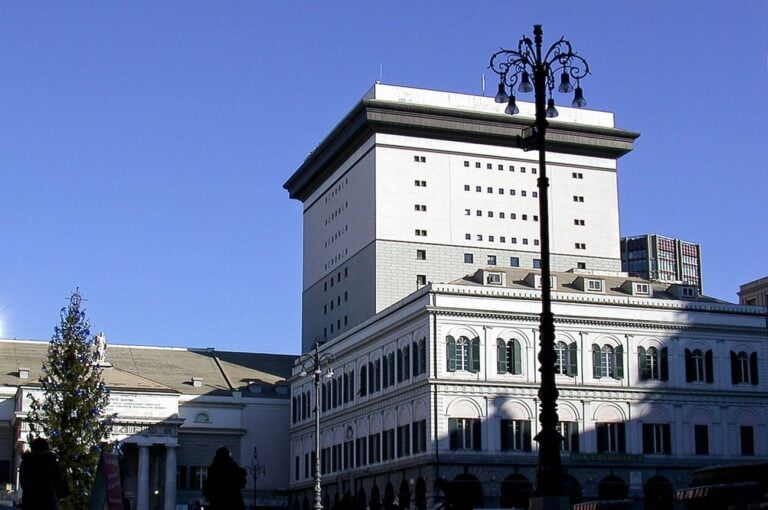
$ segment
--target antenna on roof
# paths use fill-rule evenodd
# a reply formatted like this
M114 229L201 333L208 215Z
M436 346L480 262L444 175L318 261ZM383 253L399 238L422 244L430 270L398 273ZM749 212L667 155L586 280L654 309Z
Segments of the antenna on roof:
M379 81L380 83L383 79L383 63L380 63L379 76Z
M485 96L486 88L486 82L485 75L486 74L482 73L481 78L481 83L482 95Z

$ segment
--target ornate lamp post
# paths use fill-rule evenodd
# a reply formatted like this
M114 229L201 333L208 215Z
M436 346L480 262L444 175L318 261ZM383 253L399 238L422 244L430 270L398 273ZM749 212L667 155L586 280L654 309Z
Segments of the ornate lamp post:
M254 510L256 509L257 505L257 490L256 486L258 477L266 474L266 466L260 463L257 448L258 447L254 446L253 451L251 462L248 469L253 479L253 506Z
M547 119L558 116L553 97L553 92L559 78L558 92L574 92L572 106L577 107L587 106L579 81L589 73L588 63L573 51L570 42L562 38L551 46L546 53L542 52L542 25L533 25L534 40L524 36L519 42L517 50L501 50L491 56L489 68L500 76L496 103L508 103L505 112L512 115L520 113L516 103L515 90L525 93L533 91L535 99L535 121L532 135L521 139L523 149L537 148L539 152L539 176L538 180L540 228L542 310L540 322L540 348L538 356L540 364L541 382L539 392L541 429L535 438L539 445L539 456L537 470L537 493L539 500L535 505L541 508L556 508L563 503L556 501L562 494L562 471L560 455L561 436L558 431L557 399L559 394L556 386L555 373L556 354L554 347L555 335L554 320L551 308L551 280L548 200L548 179L546 169L546 140ZM575 79L576 88L572 83Z
M333 377L333 372L332 365L335 360L334 354L329 352L320 354L320 342L316 341L313 350L302 355L298 361L302 368L300 374L303 378L311 372L313 374L315 393L314 405L315 427L315 447L314 470L314 510L322 510L321 478L320 467L320 395L321 381L324 371L327 378Z

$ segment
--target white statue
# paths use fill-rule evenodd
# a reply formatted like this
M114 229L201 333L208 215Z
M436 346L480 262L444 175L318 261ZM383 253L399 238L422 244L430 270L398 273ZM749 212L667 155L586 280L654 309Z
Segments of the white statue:
M106 335L102 332L98 333L94 339L95 351L95 362L105 362L106 350L107 346Z

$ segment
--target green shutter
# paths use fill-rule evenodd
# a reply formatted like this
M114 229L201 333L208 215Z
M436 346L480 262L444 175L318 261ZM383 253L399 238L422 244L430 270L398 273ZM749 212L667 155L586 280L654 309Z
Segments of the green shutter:
M500 375L506 373L508 369L506 356L507 354L507 347L503 339L497 339L497 371Z
M575 378L578 374L578 347L576 342L572 342L569 346L568 367L568 375Z
M660 377L662 381L667 381L669 378L669 374L668 349L669 348L665 347L660 350Z
M447 336L447 370L450 372L456 372L456 340L451 336Z
M624 379L623 350L623 346L618 346L615 350L615 371L614 378L619 379Z
M471 341L471 372L476 373L480 371L480 341L478 337L477 337Z
M647 368L647 357L645 349L642 347L638 347L638 367L639 377L641 380L645 380L649 379L649 374Z
M600 347L596 344L592 344L593 366L593 378L597 379L601 378L601 359L600 352L601 354Z
M514 374L522 374L521 361L521 346L519 340L511 340L512 346L513 363L512 372Z
M758 370L758 362L757 353L753 352L749 357L750 374L750 382L752 385L756 385L759 383Z

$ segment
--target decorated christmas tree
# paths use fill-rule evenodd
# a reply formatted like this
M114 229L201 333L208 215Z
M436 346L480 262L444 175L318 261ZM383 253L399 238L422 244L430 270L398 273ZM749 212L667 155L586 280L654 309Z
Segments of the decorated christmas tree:
M89 323L81 307L82 297L77 289L70 298L69 305L61 310L61 321L50 342L46 359L43 363L40 384L43 394L41 398L32 397L28 419L30 424L29 441L39 436L47 437L52 450L58 455L64 477L70 488L70 494L62 503L62 510L80 510L87 507L100 454L103 449L110 449L108 442L112 421L106 410L109 400L109 392L102 379L102 369L100 365L104 351L100 346L104 341L103 336L91 337Z

